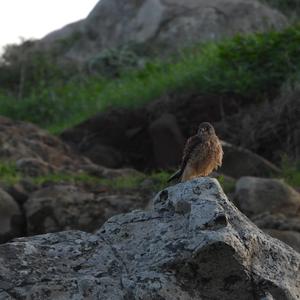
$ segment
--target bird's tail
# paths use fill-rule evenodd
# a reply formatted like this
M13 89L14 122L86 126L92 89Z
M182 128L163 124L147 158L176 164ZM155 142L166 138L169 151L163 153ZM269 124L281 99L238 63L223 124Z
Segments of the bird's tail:
M181 175L182 177L183 171L180 169L178 170L169 178L167 182L170 182L176 179L180 179Z

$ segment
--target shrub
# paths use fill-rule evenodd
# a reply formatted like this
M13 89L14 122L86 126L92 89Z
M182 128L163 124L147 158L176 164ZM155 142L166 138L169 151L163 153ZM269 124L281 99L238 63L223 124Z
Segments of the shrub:
M280 32L270 32L243 36L239 36L216 43L206 43L183 51L180 56L169 58L167 62L156 59L146 62L142 69L132 69L128 71L126 60L113 53L102 59L110 61L111 57L116 58L118 73L118 78L112 79L97 75L81 77L74 76L70 79L53 65L50 58L31 60L32 76L28 77L25 96L18 101L6 93L0 92L0 113L10 117L34 122L57 132L74 125L93 115L98 111L114 106L123 106L130 107L141 105L167 93L176 92L195 92L203 94L225 94L229 93L237 95L251 103L256 103L266 99L273 100L279 93L282 83L288 80L293 81L299 72L300 64L300 25L294 25Z

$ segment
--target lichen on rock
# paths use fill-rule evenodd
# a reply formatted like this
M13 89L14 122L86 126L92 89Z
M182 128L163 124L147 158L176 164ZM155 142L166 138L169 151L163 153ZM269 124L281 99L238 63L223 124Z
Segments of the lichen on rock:
M263 233L228 200L215 179L202 178L172 186L158 193L153 202L153 209L148 211L137 210L112 217L94 234L72 231L22 238L0 246L0 285L2 290L1 299L59 299L186 299L262 299L267 297L275 299L298 299L300 295L300 255L285 244Z

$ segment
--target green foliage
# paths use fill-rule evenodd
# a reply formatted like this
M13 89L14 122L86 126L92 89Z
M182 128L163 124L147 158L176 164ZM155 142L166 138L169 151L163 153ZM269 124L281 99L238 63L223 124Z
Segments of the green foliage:
M192 91L203 93L223 94L230 93L237 94L249 101L259 101L266 98L272 98L278 93L283 82L296 78L300 67L300 54L299 50L300 38L300 25L296 25L279 32L271 32L245 36L239 36L216 43L206 43L185 51L179 56L171 58L166 62L159 60L148 61L142 69L132 70L118 68L119 77L113 80L96 74L88 77L76 76L66 81L64 75L59 75L54 69L48 74L46 70L51 69L51 60L42 63L34 73L34 81L29 81L26 90L26 95L19 100L4 91L0 92L0 114L13 118L31 121L49 129L53 132L59 132L88 118L97 112L112 106L119 107L134 107L153 100L166 93ZM122 65L123 61L120 57L118 64ZM113 58L116 54L117 53L112 53Z
M0 61L0 76L1 88L9 91L16 98L20 99L30 97L32 93L41 93L45 87L51 87L51 88L59 82L60 84L70 77L70 74L75 72L75 69L69 65L62 66L58 64L56 51L51 52L44 50L38 50L34 49L35 45L35 41L32 40L22 41L20 45L15 44L7 45Z
M121 190L140 189L143 182L146 180L150 181L148 188L155 190L161 190L167 186L167 180L171 174L161 171L147 175L146 174L127 176L122 176L110 179L97 177L89 175L83 172L77 173L65 173L67 172L51 173L46 175L34 177L26 177L26 179L37 185L41 185L49 183L60 183L83 184L95 185L101 187L105 187L111 190L119 191ZM18 183L24 176L17 168L14 162L4 161L0 161L0 182L1 182L9 186Z
M21 174L18 172L16 167L14 163L5 161L0 161L0 182L4 183L6 185L12 185L20 181L21 177Z
M233 179L226 177L222 175L220 176L217 177L217 178L225 194L233 193L235 189L236 181Z
M125 70L129 71L130 70L142 66L143 60L134 52L127 46L118 48L103 50L100 54L95 56L94 58L89 61L88 66L88 70L90 74L96 74L101 75L105 77L109 77L114 78L119 76Z
M294 187L300 187L300 161L296 162L293 162L289 160L287 156L284 156L282 160L282 162L281 166L282 172L281 176L284 178L287 183Z

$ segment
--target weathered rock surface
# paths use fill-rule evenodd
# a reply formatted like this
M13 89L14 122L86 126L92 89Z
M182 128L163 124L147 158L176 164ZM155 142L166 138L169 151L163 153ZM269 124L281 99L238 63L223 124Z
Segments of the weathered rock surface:
M102 184L77 181L73 177L80 175L92 175L101 179L112 179L129 176L142 176L139 172L132 169L111 169L95 164L72 149L60 139L29 123L14 121L4 117L0 117L0 160L17 168L19 178L17 183L0 182L0 196L1 200L0 211L1 220L0 237L0 243L12 238L20 236L71 229L78 229L92 231L100 227L112 215L125 212L138 208L144 208L149 200L150 196L143 198L138 192L124 191L125 196L121 198L117 191L107 190ZM37 179L43 178L40 184ZM59 177L61 184L57 183ZM54 184L51 179L54 174L53 178Z
M159 193L154 200L154 211L136 211L111 218L95 235L76 231L58 233L19 239L0 246L0 273L1 299L167 299L300 299L300 255L285 244L264 234L227 200L216 180L204 178L172 186Z
M107 178L111 178L136 174L140 174L136 171L131 169L118 169L114 170L92 163L90 159L77 152L59 138L54 136L32 124L27 122L21 122L0 116L0 159L3 161L11 161L16 163L16 168L26 176L33 177L46 175L50 173L61 172L76 172L76 174L82 171L92 175Z
M300 232L292 231L289 230L285 231L273 229L264 229L264 231L273 237L278 239L284 242L292 247L292 248L300 253Z
M274 214L279 213L287 215L300 214L300 194L283 181L278 179L274 179L251 177L242 177L236 182L235 200L238 207L248 216L256 215L267 212Z
M141 108L129 110L121 108L108 110L100 113L78 125L63 132L60 138L77 151L97 163L109 162L109 166L130 166L139 170L159 169L171 167L175 168L180 164L183 147L187 137L194 135L201 121L214 120L221 117L216 107L224 107L225 103L216 97L200 97L192 96L187 99L181 98L170 99L166 98L155 101ZM223 142L224 154L223 165L219 172L235 178L242 176L269 176L280 173L280 169L267 160L249 150L235 146L227 142ZM106 157L101 149L112 149L105 159L99 159L99 156ZM231 103L235 102L235 99L227 99L229 108Z
M270 162L262 157L244 148L235 146L227 142L222 141L222 145L224 153L223 164L221 168L218 171L227 175L237 178L244 176L261 176L259 177L274 175L279 174L280 169Z
M288 23L286 19L281 13L254 0L192 0L186 1L166 0L129 1L115 0L101 0L95 7L86 19L69 25L46 36L42 41L41 46L48 48L61 46L65 59L81 63L88 61L97 55L104 49L120 47L129 44L140 45L149 51L154 51L160 54L168 53L201 41L219 39L225 36L231 36L237 33L248 33L282 27Z
M139 194L133 195L125 195L100 193L100 194L89 192L79 187L71 185L53 185L49 187L43 188L32 194L30 196L24 207L27 223L27 234L30 235L68 230L72 229L92 232L99 228L106 220L116 214L128 212L134 209L143 208L148 204L149 200L141 198Z
M155 120L150 124L149 129L150 134L152 142L156 165L160 169L164 169L177 166L179 161L181 161L182 153L185 141L185 140L179 127L175 116L171 114L163 114L161 117Z
M295 213L286 215L283 213L274 213L266 212L252 217L252 220L258 227L266 229L274 229L284 231L295 231L300 232L300 221L299 212L295 210Z
M25 221L21 211L19 207L12 197L4 191L5 190L0 189L0 243L5 242L12 238L24 235L24 227Z
M78 155L57 137L51 135L45 131L30 123L16 121L0 116L0 158L3 160L8 160L17 162L17 167L27 175L43 175L49 172L57 171L62 169L67 170L76 170L76 171L86 165L90 164L89 160Z
M237 181L235 191L233 198L237 206L260 228L274 237L283 241L298 251L300 251L300 194L282 180L276 179L259 178L253 177L242 177Z

